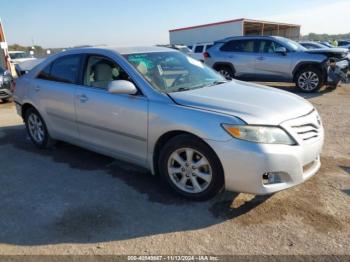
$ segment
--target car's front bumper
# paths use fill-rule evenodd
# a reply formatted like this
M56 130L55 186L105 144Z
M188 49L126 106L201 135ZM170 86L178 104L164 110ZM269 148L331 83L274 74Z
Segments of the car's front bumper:
M317 129L317 137L310 139L306 139L308 134L299 131L308 127L304 124L300 123L299 119L294 119L281 125L295 138L297 136L298 145L291 146L285 145L261 144L235 139L226 142L209 140L205 140L214 150L217 154L220 160L224 170L225 182L225 188L230 191L249 193L258 195L265 194L269 194L289 188L304 182L316 174L321 165L320 160L320 156L324 141L324 131L321 123ZM281 179L276 183L270 184L266 184L263 177L267 174L278 174ZM316 116L318 112L314 112L305 117L308 121Z

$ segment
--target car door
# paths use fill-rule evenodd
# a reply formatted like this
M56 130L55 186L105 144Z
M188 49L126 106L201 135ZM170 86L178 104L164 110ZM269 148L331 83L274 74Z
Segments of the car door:
M259 55L254 48L254 39L248 39L244 40L233 40L226 43L220 48L224 57L224 62L228 62L234 66L235 72L235 77L247 77L245 78L253 77L255 73L255 62Z
M30 96L40 113L44 118L51 134L55 138L69 141L79 139L75 115L75 92L77 87L77 83L82 56L80 55L67 55L58 58L49 64L41 71L33 82L32 88L30 90Z
M103 153L130 161L136 163L145 164L147 156L148 105L148 99L140 93L135 95L117 94L108 93L107 86L110 81L117 80L125 80L132 81L124 70L114 61L108 57L97 55L88 55L85 59L85 65L82 84L78 88L76 92L76 110L78 127L81 141L87 146Z
M256 40L256 48L259 53L259 55L256 60L255 65L255 72L258 79L265 80L289 80L290 75L292 74L291 70L291 66L292 60L290 55L288 52L284 54L276 52L276 49L283 46L280 44L278 42L266 39L267 40Z

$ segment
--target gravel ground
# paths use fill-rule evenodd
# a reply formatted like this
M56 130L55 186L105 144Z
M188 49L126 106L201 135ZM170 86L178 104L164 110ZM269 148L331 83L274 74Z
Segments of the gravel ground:
M13 104L0 104L0 254L29 254L33 255L64 254L213 254L308 254L350 254L350 88L343 86L332 92L324 90L316 94L303 95L316 106L322 116L326 131L326 141L322 159L322 167L318 174L307 182L292 189L275 194L269 197L257 197L226 192L207 202L195 203L182 200L172 194L155 178L134 166L63 143L50 150L37 150L28 139L21 120L16 116Z

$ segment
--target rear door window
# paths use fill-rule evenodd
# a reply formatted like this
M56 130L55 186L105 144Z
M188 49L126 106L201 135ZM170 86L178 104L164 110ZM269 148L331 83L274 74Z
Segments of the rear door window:
M206 50L210 49L213 45L211 44L206 46Z
M269 40L257 40L256 43L258 52L261 53L275 53L277 48L283 47L283 46L276 42Z
M220 49L221 51L230 52L254 52L254 40L233 40L224 44Z
M50 80L60 82L69 83L73 84L77 82L78 72L79 72L80 60L80 55L70 55L72 56L67 56L59 58L53 62L51 69L50 76Z
M81 55L67 55L69 56L64 56L57 59L48 65L38 74L37 78L51 81L75 84L77 83L81 59Z

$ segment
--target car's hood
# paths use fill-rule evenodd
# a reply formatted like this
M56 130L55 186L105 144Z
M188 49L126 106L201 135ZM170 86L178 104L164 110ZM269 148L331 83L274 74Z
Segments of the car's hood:
M284 121L298 117L307 114L313 110L313 106L303 98L285 91L250 83L234 80L224 84L187 91L170 93L171 98L177 103L181 105L207 110L213 111L238 117L249 124L272 125L278 125Z

